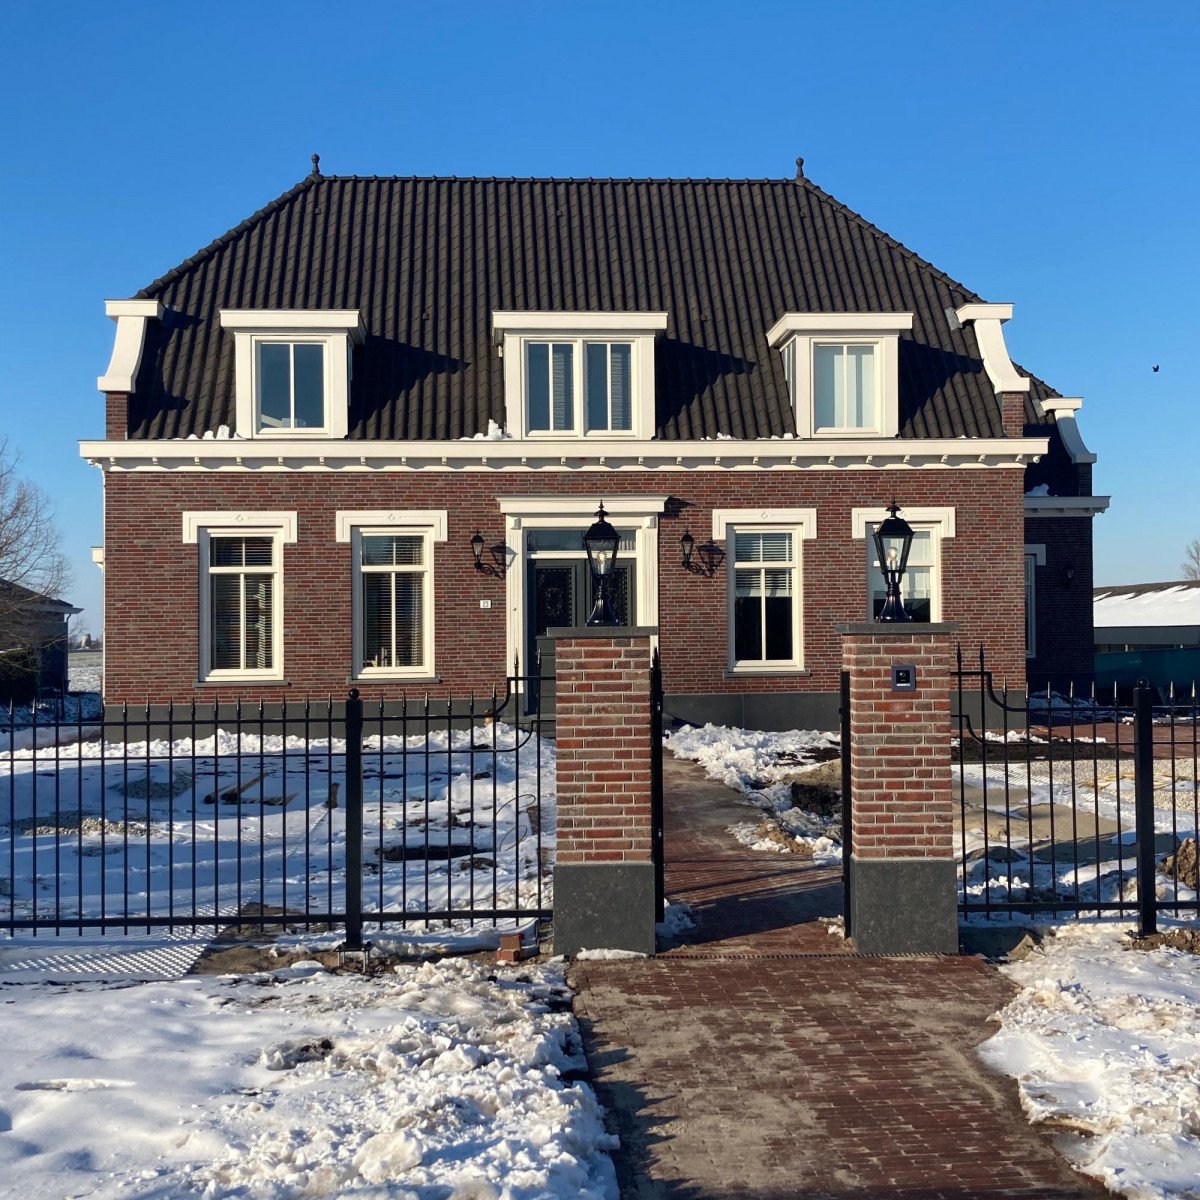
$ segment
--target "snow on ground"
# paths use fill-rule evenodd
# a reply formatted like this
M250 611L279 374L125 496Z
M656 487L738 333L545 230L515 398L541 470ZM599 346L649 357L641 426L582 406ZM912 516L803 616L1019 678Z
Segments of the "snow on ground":
M182 914L231 915L266 904L286 911L345 912L345 746L341 740L220 732L214 737L133 743L101 743L97 730L84 726L84 740L0 754L0 915L23 918L61 913L65 919L122 916ZM364 906L367 912L461 911L450 926L417 924L417 934L436 933L443 947L462 939L479 944L465 916L471 908L534 909L550 907L555 826L555 758L553 745L526 731L499 724L411 737L366 737L364 744Z
M297 1197L354 1197L363 1200L530 1200L544 1198L615 1200L617 1193L601 1111L588 1085L571 1080L585 1065L560 966L491 968L481 963L454 959L372 977L331 974L314 961L251 977L191 977L167 983L6 986L1 990L6 1062L0 1083L0 1168L8 1193L32 1200L78 1196L173 1200L188 1196L290 1200Z
M1058 1147L1077 1168L1120 1194L1140 1199L1200 1196L1200 957L1167 948L1144 952L1123 949L1119 927L1087 923L1058 926L1029 957L1001 968L1023 991L997 1015L1002 1030L980 1048L986 1062L1018 1080L1021 1102L1031 1120L1062 1130Z
M68 653L68 690L73 693L91 693L98 696L102 692L103 658L102 652L90 651L73 651Z
M788 834L811 847L817 865L830 865L841 861L841 846L829 836L840 830L840 818L822 818L794 806L790 782L829 757L828 751L838 748L840 739L831 733L801 730L769 732L707 724L702 727L683 726L666 739L666 747L677 758L698 762L707 776L743 794L749 802L773 817ZM753 848L777 850L781 847L773 843L756 844L761 840L752 835L754 825L733 826L734 837Z

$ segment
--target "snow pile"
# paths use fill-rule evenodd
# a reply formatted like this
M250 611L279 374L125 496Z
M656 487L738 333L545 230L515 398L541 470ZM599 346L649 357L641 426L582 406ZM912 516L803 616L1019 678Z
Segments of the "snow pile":
M473 435L458 440L486 440L491 441L508 440L511 436L493 419L489 418L486 431L479 432Z
M841 862L841 848L831 836L840 828L840 817L822 818L794 806L790 782L829 757L829 751L839 747L838 736L826 732L798 730L770 732L707 724L701 728L684 726L669 737L665 744L676 758L698 762L708 776L743 794L750 803L772 815L788 834L810 846L818 866ZM757 845L740 825L736 827L735 837L755 849L768 848ZM771 843L771 851L782 847Z
M205 977L131 986L37 985L5 989L6 1056L0 1105L12 1128L0 1142L0 1164L10 1193L34 1200L84 1194L95 1197L291 1197L552 1198L615 1200L617 1193L601 1111L588 1085L564 1079L585 1066L560 967L493 969L459 959L378 976L331 975L315 962L249 978Z
M1121 930L1091 924L1059 927L1030 957L1002 968L1024 991L997 1015L1003 1029L980 1048L986 1062L1018 1080L1021 1102L1031 1120L1061 1129L1059 1148L1077 1168L1122 1195L1140 1198L1195 1197L1200 1176L1200 958L1174 950L1130 951L1121 947Z
M103 659L100 653L91 653L81 656L73 652L68 656L68 690L73 693L92 693L98 695L102 689Z

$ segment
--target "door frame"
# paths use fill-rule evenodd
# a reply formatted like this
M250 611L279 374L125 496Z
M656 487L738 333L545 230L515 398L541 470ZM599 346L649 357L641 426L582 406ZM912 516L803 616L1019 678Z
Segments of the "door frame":
M636 574L636 625L657 627L659 616L659 517L665 508L668 496L602 496L598 493L587 497L546 494L535 496L506 496L496 498L506 523L505 542L508 551L505 577L506 595L506 670L511 670L514 659L519 657L520 672L528 671L535 648L529 646L526 601L528 558L526 543L528 530L578 527L582 534L592 523L601 499L614 524L634 530Z

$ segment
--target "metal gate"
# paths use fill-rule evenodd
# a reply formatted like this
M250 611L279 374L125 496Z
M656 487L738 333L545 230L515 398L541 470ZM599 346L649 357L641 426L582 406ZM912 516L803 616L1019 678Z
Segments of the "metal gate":
M15 934L197 930L238 927L320 931L345 926L347 946L357 946L364 928L492 926L549 918L554 748L543 734L541 715L524 711L522 696L539 693L541 678L514 674L488 698L363 700L355 690L343 702L156 705L72 722L0 718L0 931Z
M1159 914L1194 917L1200 909L1195 851L1200 812L1200 711L1194 686L1185 696L1172 689L1157 695L1143 683L1128 693L1099 694L1094 687L1028 694L1017 700L998 692L981 650L976 668L965 668L960 650L954 675L955 779L958 803L959 909L964 915L986 918L1036 914L1122 916L1136 914L1141 934L1154 933Z

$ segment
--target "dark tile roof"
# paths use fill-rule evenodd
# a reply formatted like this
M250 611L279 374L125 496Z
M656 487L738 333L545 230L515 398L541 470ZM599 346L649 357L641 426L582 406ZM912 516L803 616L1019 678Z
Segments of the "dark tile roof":
M173 310L151 336L130 417L134 437L180 437L234 423L233 338L219 327L220 308L329 308L362 310L366 341L355 353L350 422L351 438L461 438L504 420L502 364L490 339L493 310L666 310L670 320L656 350L658 434L666 438L761 437L794 431L780 354L767 346L765 332L787 311L915 311L913 334L900 340L901 437L1000 436L1000 413L970 331L951 332L945 310L980 298L805 180L597 180L322 177L314 174L140 292ZM1035 395L1057 394L1035 381ZM1042 424L1031 402L1029 423Z

